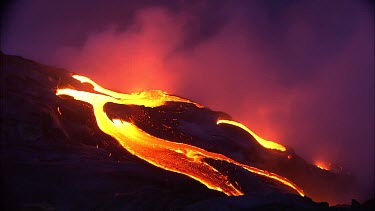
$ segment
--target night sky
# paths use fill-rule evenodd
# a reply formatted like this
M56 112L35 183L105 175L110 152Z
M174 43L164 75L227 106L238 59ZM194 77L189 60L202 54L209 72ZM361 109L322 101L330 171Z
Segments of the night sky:
M214 110L225 111L238 121L242 122L261 136L291 147L300 155L310 162L334 163L352 172L359 180L360 191L352 196L362 200L374 195L374 8L371 1L293 1L289 0L241 1L103 1L75 1L22 0L9 2L3 8L1 22L1 51L7 54L18 55L49 65L61 67L89 77L105 87L128 93L141 90L160 89L193 100Z

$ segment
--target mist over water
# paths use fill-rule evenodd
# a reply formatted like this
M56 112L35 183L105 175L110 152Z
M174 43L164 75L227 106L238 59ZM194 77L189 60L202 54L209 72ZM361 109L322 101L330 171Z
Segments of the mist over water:
M253 1L249 2L231 1L177 1L173 3L163 1L155 3L151 1L113 1L109 4L103 1L93 5L88 1L68 1L60 2L40 1L19 1L8 6L2 22L1 39L1 49L4 53L19 55L47 64L62 67L91 78L104 87L126 92L159 89L191 99L214 110L225 111L236 120L245 124L259 135L295 149L296 153L311 162L335 163L351 172L358 178L359 192L353 194L353 198L364 200L374 196L374 49L373 6L364 1Z

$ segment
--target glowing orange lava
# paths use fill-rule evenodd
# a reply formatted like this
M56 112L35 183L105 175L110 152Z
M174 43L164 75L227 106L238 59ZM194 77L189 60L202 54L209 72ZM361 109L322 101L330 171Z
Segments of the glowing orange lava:
M240 163L221 154L210 152L200 148L191 145L169 141L151 135L142 130L130 122L118 119L109 119L103 109L104 105L109 102L127 105L140 105L148 107L154 107L163 105L168 101L192 103L199 107L200 105L185 99L170 95L161 91L154 91L131 94L124 94L105 89L101 87L88 78L75 75L74 78L84 83L89 83L94 86L94 90L103 94L99 94L69 89L58 89L56 95L66 95L71 96L75 99L89 103L93 106L93 110L99 127L103 132L113 137L128 151L134 155L160 168L188 176L200 182L209 188L220 191L228 195L238 196L245 194L230 181L227 174L216 169L204 159L210 159L224 161L239 166L248 171L277 181L292 188L301 195L304 196L303 190L286 178L270 172L246 165Z
M76 75L71 76L82 83L88 83L92 85L95 91L99 92L121 101L121 104L142 105L146 107L157 107L165 104L167 101L180 102L192 103L198 107L202 108L204 107L197 103L175 96L170 95L160 90L153 90L145 92L134 93L128 94L120 93L109 90L102 87L90 79L84 76Z
M286 149L286 148L280 144L267 140L266 140L262 138L257 135L252 131L244 125L238 122L237 122L230 120L224 120L222 119L217 121L217 124L229 124L240 128L244 130L254 137L259 144L268 149L273 149L283 151L287 150Z
M329 171L327 170L329 170L329 166L326 164L322 162L318 161L319 162L315 162L315 166L321 169Z

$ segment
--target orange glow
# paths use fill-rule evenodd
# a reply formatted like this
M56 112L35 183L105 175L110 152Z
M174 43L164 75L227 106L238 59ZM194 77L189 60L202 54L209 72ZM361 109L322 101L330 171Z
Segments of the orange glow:
M127 94L115 92L104 88L99 85L90 79L84 76L76 75L71 76L82 83L88 83L93 85L95 91L99 92L112 97L121 101L121 104L125 104L142 105L148 107L157 107L163 105L168 101L179 102L192 103L198 107L203 108L204 107L197 103L175 96L170 95L160 90L154 90L136 93Z
M273 149L281 151L285 151L286 149L283 145L267 140L266 140L262 138L257 135L252 131L244 125L238 122L237 122L230 120L224 120L222 119L217 121L217 124L229 124L240 128L246 131L247 132L256 139L257 142L265 148L269 149Z
M315 162L315 166L321 169L329 171L330 168L328 167L330 166L322 162L318 161L319 162Z
M61 114L60 109L61 108L57 107L57 110L60 116L62 115L62 112Z
M127 151L151 164L166 170L186 175L200 182L209 188L234 196L245 194L231 182L226 172L222 172L216 169L205 160L210 159L228 162L243 168L250 172L270 178L290 187L304 197L303 190L286 178L270 172L242 164L221 154L210 152L200 148L191 145L169 141L154 136L145 132L130 122L118 119L109 119L103 109L104 105L109 102L127 105L142 105L148 107L154 107L163 105L168 101L192 103L200 107L200 105L185 99L170 95L161 91L154 91L131 94L124 94L111 91L101 87L86 77L80 76L72 76L83 83L89 83L93 85L95 90L104 94L99 94L69 89L58 89L56 95L65 95L72 96L74 99L92 104L94 113L99 127L103 132L115 138Z

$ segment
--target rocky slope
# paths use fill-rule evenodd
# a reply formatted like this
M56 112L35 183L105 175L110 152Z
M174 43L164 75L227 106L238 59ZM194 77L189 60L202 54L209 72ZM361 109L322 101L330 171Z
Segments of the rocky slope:
M217 118L222 117L231 118L227 114L197 107L187 103L171 103L155 108L148 108L141 106L127 106L108 103L105 107L108 116L132 120L141 129L155 136L169 140L197 146L208 151L220 153L239 162L277 173L290 179L304 189L308 197L301 197L291 190L268 179L245 172L229 164L215 163L217 167L231 173L247 195L239 197L229 197L222 193L207 188L200 183L185 176L158 168L132 155L120 146L116 140L102 132L98 127L90 105L67 97L59 97L55 95L57 87L70 87L93 91L90 85L80 83L71 77L72 73L65 70L46 66L20 57L1 54L1 168L2 206L7 209L38 210L131 210L136 209L155 210L176 209L197 210L218 209L222 210L253 209L257 210L270 209L295 210L305 209L318 210L322 209L347 210L354 208L364 209L373 207L375 202L371 201L361 205L355 201L350 205L329 207L327 203L319 203L312 201L309 197L317 201L332 201L338 198L344 198L351 189L352 177L341 173L322 170L306 162L289 148L286 152L264 149L248 134L242 130L228 125L216 125Z

